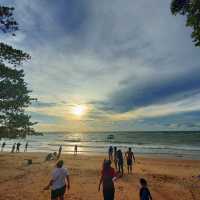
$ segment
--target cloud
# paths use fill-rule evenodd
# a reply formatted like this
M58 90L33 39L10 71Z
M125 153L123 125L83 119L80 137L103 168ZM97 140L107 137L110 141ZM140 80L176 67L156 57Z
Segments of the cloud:
M161 77L153 79L146 81L145 80L139 85L135 83L132 79L126 82L126 84L123 83L122 87L115 91L109 96L107 100L103 102L99 102L100 106L105 110L109 110L115 112L121 112L121 113L141 107L149 106L150 105L167 103L187 98L199 93L200 91L200 80L198 75L200 71L198 67L195 71L192 70L187 73L179 75L168 77ZM98 104L98 102L95 103Z
M28 112L31 116L32 120L37 122L41 124L55 124L59 123L64 122L64 119L60 118L62 117L52 116L36 112L32 112L30 111Z
M48 102L34 101L33 103L32 101L31 107L37 107L35 108L40 107L38 108L43 107L53 107L57 105L57 103L53 102Z
M185 27L185 19L181 16L172 16L170 12L170 0L165 1L155 0L151 1L141 0L107 1L79 0L81 1L67 0L52 1L54 0L33 1L21 0L3 0L2 3L14 5L16 18L20 25L20 30L15 37L4 35L0 36L0 40L4 41L31 54L32 60L24 65L25 78L33 92L33 96L39 98L39 103L33 105L30 111L61 118L62 130L67 128L62 120L74 120L70 112L70 105L79 104L87 104L93 108L84 119L88 126L97 128L96 123L102 128L105 121L109 124L105 128L119 128L134 127L133 120L160 117L182 112L189 110L191 103L193 109L199 105L198 99L200 80L198 76L200 68L200 50L194 47L190 37L191 30ZM184 107L179 105L185 101ZM128 121L121 122L121 118ZM43 128L49 127L47 123ZM119 122L113 118L119 118ZM142 127L146 127L143 122Z

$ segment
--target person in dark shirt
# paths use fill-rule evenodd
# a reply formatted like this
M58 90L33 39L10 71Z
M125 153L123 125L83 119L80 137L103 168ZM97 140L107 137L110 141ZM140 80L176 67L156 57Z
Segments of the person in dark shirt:
M76 144L74 147L74 155L77 155L78 151L78 146Z
M109 160L113 160L113 147L111 145L108 150L108 152Z
M124 164L123 159L123 155L121 150L119 149L117 152L117 157L118 165L118 169L122 176L123 176L124 172L123 167Z
M117 147L115 145L114 150L114 159L115 169L118 170L118 165L117 167L118 162L117 157Z
M3 142L1 148L1 152L3 152L4 148L6 144L7 143Z
M17 143L16 152L20 152L20 148L21 144L19 142Z
M11 153L14 153L15 152L15 148L16 144L15 142L12 147Z
M24 152L27 152L28 144L28 142L26 142Z
M101 177L99 182L99 186L98 190L100 191L101 184L102 186L103 184L103 192L104 200L114 200L115 189L113 181L117 179L116 174L114 170L111 166L111 161L109 160L104 160L103 167L103 169L101 173Z
M145 179L141 178L140 181L141 186L140 193L140 200L152 200L152 197L150 192L147 186L147 181Z

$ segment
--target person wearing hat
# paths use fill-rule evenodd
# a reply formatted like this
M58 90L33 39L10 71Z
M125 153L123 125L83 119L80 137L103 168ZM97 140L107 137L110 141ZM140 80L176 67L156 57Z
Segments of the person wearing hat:
M44 190L48 190L51 186L51 200L64 200L64 196L66 189L66 182L67 180L67 185L68 191L70 188L70 184L69 173L67 169L63 167L64 162L62 161L64 160L59 160L56 165L56 167L53 171L51 180L50 180L48 185L44 188Z
M103 165L103 169L101 173L101 177L99 182L99 186L98 190L100 191L101 185L103 185L103 194L104 200L114 200L114 195L115 191L114 182L117 178L115 171L111 166L111 161L109 160L104 160Z

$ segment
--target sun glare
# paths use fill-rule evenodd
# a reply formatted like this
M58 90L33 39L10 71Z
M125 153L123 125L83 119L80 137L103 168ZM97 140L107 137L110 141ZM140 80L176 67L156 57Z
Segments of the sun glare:
M72 109L72 113L77 116L81 116L85 114L86 112L86 106L82 105L76 105L78 106L74 106Z

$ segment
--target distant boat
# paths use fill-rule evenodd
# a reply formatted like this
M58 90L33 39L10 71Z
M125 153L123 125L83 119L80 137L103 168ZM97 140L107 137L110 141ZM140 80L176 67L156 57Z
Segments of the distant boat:
M114 135L109 135L108 134L107 139L110 140L114 139Z

